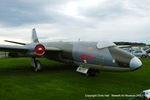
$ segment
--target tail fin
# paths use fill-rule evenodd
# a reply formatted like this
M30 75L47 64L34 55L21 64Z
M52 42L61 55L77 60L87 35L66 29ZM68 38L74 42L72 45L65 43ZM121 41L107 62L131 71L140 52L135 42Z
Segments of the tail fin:
M39 42L36 32L35 28L33 28L32 33L32 42L36 42L34 43Z

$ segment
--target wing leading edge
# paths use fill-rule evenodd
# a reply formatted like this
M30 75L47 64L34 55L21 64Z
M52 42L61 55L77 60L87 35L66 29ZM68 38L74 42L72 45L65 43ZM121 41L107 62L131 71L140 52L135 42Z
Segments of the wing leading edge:
M26 52L30 49L24 46L22 46L8 45L0 45L0 51L14 52Z
M0 45L0 51L10 52L23 53L31 52L35 51L34 44L32 44L33 46L32 47L30 46L24 45L26 46L22 46L8 45ZM53 52L57 51L57 52L61 51L61 49L54 47L45 47L45 52ZM36 48L36 45L35 46Z

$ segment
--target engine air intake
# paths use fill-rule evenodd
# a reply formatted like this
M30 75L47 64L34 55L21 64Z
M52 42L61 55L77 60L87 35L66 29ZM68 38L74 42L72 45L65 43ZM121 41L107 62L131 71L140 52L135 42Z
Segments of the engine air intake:
M38 55L43 55L45 52L45 47L41 44L37 44L39 45L36 45L35 49L35 53Z

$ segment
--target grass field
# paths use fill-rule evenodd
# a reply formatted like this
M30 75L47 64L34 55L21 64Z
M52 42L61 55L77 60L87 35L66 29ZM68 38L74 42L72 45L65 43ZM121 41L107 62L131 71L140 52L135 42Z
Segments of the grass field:
M142 59L142 61L145 66L138 70L133 72L101 72L95 77L87 77L76 72L74 68L72 68L72 66L65 65L65 64L41 58L39 59L43 65L44 67L43 71L41 72L36 73L31 71L30 64L30 58L1 58L0 61L0 100L94 100L92 99L100 100L98 99L105 100L126 100L129 98L116 98L112 97L106 98L108 97L102 98L103 97L91 98L85 97L85 94L134 94L138 94L142 91L150 88L150 59L146 58L147 59ZM135 99L132 100L142 100L139 98Z

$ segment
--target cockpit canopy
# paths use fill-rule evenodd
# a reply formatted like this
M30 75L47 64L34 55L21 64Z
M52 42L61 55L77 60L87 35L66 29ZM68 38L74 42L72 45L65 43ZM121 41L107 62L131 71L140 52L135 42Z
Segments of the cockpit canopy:
M110 41L99 41L97 44L97 48L100 49L102 49L108 47L116 46L116 44Z

